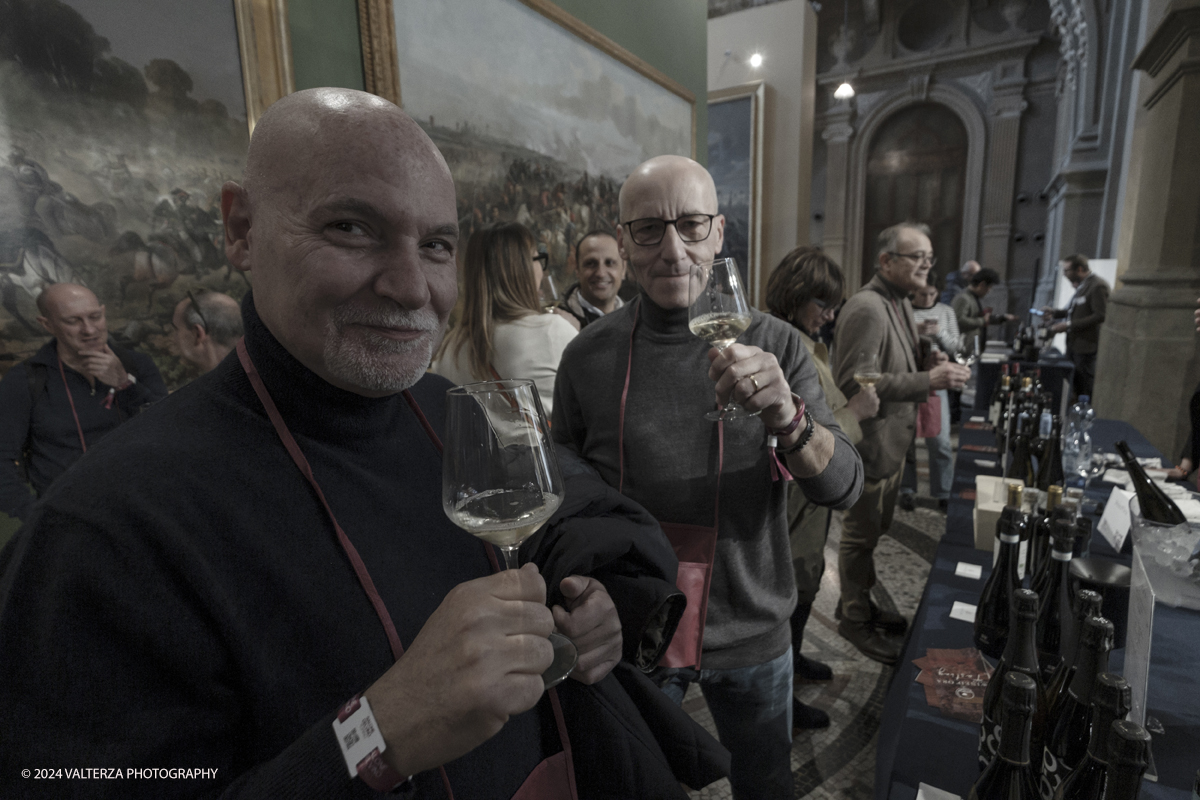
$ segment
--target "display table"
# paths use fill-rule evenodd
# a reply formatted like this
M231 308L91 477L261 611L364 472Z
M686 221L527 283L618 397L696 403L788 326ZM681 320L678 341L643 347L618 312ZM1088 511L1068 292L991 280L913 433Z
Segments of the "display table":
M955 600L975 605L991 568L991 554L973 547L973 499L963 499L961 493L974 491L976 474L1000 475L993 434L968 422L961 431L946 532L936 551L929 578L907 642L884 703L878 741L875 793L876 800L913 800L921 782L965 797L979 773L977 758L979 725L946 717L927 703L924 687L915 681L919 670L911 661L925 655L928 648L973 648L973 624L948 617ZM1166 646L1161 646L1156 632L1154 662L1147 700L1147 713L1163 722L1167 734L1155 735L1152 743L1160 777L1158 783L1144 781L1142 797L1151 800L1187 800L1200 760L1200 677L1200 613L1166 608L1160 626L1171 634ZM1095 451L1113 452L1113 442L1124 439L1138 458L1162 455L1128 423L1098 419L1091 431ZM1091 555L1129 561L1130 556L1117 554L1098 533L1091 542ZM983 566L983 575L978 581L954 575L959 561ZM1109 669L1120 673L1124 650L1113 650ZM1092 501L1108 496L1103 485L1087 492ZM997 461L995 468L979 467L977 459Z

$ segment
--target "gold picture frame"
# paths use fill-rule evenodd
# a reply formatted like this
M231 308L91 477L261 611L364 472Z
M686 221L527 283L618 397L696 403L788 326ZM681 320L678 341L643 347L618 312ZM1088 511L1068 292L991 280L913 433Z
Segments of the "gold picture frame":
M257 121L269 106L282 97L294 92L295 88L286 0L234 0L234 6L242 68L247 124L251 134Z

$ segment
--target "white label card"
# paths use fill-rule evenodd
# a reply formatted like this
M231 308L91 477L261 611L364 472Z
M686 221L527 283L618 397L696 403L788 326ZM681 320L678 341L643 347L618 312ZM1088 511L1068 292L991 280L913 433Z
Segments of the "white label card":
M1119 553L1130 530L1132 522L1130 504L1130 500L1136 495L1132 492L1114 487L1105 506L1103 514L1097 527L1098 531L1113 549Z
M986 422L985 417L981 416L972 416L968 421L975 422Z
M920 782L916 800L961 800L960 796L931 786Z
M996 468L996 462L992 460L979 459L975 459L976 465L983 468Z
M956 619L972 623L974 623L976 612L976 606L962 601L955 601L949 614L950 618Z
M977 580L981 578L982 572L982 566L958 561L955 572L956 576Z

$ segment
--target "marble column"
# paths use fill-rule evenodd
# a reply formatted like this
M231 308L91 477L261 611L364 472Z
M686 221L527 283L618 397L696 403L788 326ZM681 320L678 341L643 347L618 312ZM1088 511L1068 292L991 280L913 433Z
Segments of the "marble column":
M846 235L848 219L847 196L849 176L850 143L855 131L853 126L854 112L851 100L837 102L826 114L826 125L821 135L826 144L826 192L823 249L828 256L842 267L846 283L845 292L847 297L859 288L861 269L845 264Z
M1192 314L1200 289L1200 131L1200 0L1174 0L1132 66L1146 74L1138 123L1141 165L1136 206L1131 210L1129 257L1120 288L1112 293L1106 322L1101 333L1095 404L1099 415L1129 420L1170 459L1177 460L1190 427L1186 405L1200 378L1200 357Z

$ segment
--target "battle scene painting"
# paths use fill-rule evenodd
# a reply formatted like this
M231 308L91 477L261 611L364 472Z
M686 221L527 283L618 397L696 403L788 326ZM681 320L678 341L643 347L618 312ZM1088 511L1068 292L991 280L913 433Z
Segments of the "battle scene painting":
M480 226L516 220L531 228L550 257L550 272L561 289L573 270L573 244L587 231L598 228L614 230L619 221L617 194L627 174L642 160L661 154L693 155L693 103L602 51L517 0L393 0L402 104L444 153L455 178L463 239Z
M4 0L0 10L0 373L33 353L48 337L37 321L36 298L47 284L70 281L88 286L106 307L109 332L118 342L151 355L172 389L188 379L185 368L171 349L169 333L174 305L190 290L209 288L241 298L250 284L225 262L219 204L222 183L240 177L249 140L233 1L196 3L185 0Z

